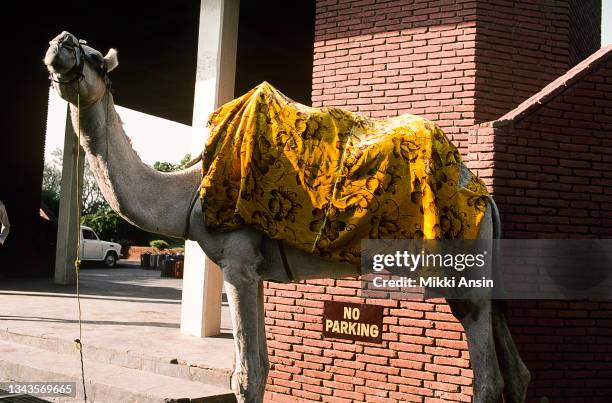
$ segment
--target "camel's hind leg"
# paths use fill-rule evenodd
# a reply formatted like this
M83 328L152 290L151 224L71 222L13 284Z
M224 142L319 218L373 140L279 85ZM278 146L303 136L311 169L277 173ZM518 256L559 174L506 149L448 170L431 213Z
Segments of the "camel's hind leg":
M474 375L474 394L473 403L498 403L504 384L497 360L492 326L491 303L488 298L481 299L447 299L454 316L461 321L466 333L471 362Z
M531 377L517 350L506 322L505 307L506 302L502 300L492 300L492 320L493 332L498 360L498 364L502 373L504 381L504 388L503 392L504 402L509 403L520 403L524 402L528 385ZM492 232L493 238L497 239L501 239L501 225L498 210L493 200L490 201ZM503 277L500 272L501 268L498 264L491 268L495 270L494 274L496 278L495 283L498 294L503 291ZM499 262L499 245L492 244L493 260Z
M492 311L493 329L494 336L499 365L504 379L504 384L503 395L505 403L521 403L525 401L527 388L531 378L529 371L523 362L517 350L508 327L503 307L504 301L493 301Z
M224 284L227 295L232 319L235 348L235 367L231 382L232 389L239 403L259 403L263 401L263 393L267 376L267 365L265 371L261 357L261 338L263 333L260 329L261 325L259 295L261 284L260 270L264 260L259 251L261 237L250 231L236 231L229 236L224 249L224 253L219 263L224 275Z

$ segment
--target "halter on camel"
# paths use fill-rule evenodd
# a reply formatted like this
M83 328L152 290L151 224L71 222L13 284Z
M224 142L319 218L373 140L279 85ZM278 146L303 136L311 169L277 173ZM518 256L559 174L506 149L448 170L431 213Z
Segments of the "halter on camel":
M66 81L56 80L53 73L49 75L49 79L54 82L63 85L71 84L75 82L80 85L80 80L84 77L83 72L85 61L89 61L92 66L102 75L109 86L111 84L104 64L102 54L92 48L86 46L87 42L82 39L78 41L76 47L73 42L68 39L71 38L67 35L56 41L51 41L49 45L55 45L59 48L63 48L70 49L75 55L76 64L68 71L63 74L75 76L71 79Z

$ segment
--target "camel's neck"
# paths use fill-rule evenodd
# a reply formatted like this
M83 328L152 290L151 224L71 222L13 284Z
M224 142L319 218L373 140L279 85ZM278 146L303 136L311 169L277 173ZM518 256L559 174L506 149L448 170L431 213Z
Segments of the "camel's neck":
M115 110L112 95L107 93L100 101L80 111L81 144L85 151L92 171L103 194L111 208L129 221L145 230L170 236L183 237L191 204L200 180L199 168L193 167L188 170L172 173L161 173L144 164L133 149L130 141L125 133L119 117ZM77 108L71 104L71 112L73 127L77 128Z

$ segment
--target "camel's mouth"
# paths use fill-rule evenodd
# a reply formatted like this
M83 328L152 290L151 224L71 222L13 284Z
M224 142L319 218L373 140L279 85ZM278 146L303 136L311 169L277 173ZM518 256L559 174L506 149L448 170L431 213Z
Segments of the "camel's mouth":
M44 63L52 74L61 75L68 74L78 66L79 62L79 57L77 56L80 45L75 36L65 31L49 42L49 47L43 60Z

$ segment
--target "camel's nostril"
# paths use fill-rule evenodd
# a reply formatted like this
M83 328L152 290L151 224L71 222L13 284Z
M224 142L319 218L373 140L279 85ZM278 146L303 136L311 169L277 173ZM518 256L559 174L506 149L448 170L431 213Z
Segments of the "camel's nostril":
M44 58L44 62L46 65L51 66L57 60L58 48L56 44L55 46L51 46L47 51Z
M74 66L76 62L74 54L68 51L68 52L60 45L52 45L47 51L43 60L48 69L52 73L59 74L63 74L69 72Z

